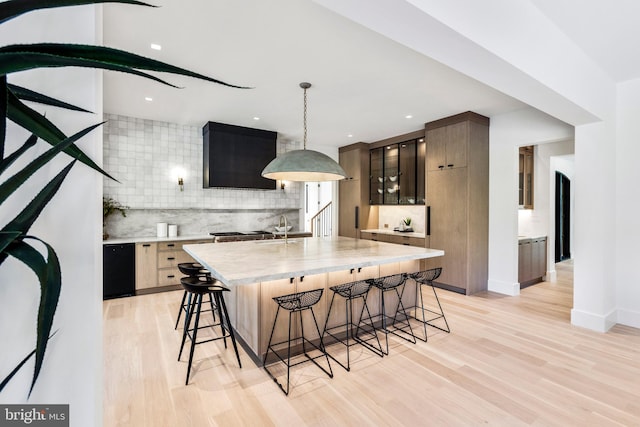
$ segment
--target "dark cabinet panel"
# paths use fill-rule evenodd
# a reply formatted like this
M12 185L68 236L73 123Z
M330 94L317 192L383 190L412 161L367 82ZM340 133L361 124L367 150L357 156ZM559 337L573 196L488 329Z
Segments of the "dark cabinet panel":
M103 246L103 299L134 295L135 291L135 244L132 243L128 244L109 244Z

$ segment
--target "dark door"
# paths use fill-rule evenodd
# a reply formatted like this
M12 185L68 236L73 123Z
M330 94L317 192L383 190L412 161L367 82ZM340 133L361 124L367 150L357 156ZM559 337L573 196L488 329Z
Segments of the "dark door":
M559 262L571 258L570 249L570 180L564 174L556 171L555 194L555 262Z

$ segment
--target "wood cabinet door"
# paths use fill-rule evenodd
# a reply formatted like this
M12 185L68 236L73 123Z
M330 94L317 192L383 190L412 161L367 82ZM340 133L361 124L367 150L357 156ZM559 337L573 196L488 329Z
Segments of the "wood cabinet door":
M469 138L468 131L468 122L462 122L447 126L446 147L446 162L445 167L450 168L455 168L466 167L468 163L467 157L468 149L467 147Z
M533 278L543 277L546 273L546 239L540 238L542 239L535 239L532 243L532 274Z
M158 286L157 257L157 243L138 243L135 248L136 256L136 289L146 289Z
M427 144L426 149L426 161L427 171L436 171L444 168L446 160L446 149L447 135L446 126L427 131L426 136L426 140Z
M344 170L347 174L347 180L354 179L361 179L361 154L359 149L353 149L355 150L344 151L339 154L339 164Z
M526 282L532 278L532 270L531 266L532 262L532 245L530 240L529 240L519 242L518 247L518 279L519 283Z
M353 180L342 180L339 184L339 220L338 235L347 237L358 238L358 230L356 227L356 223L360 221L356 217L356 210L359 214L360 192L360 181L355 179ZM357 224L359 228L362 225Z
M454 168L439 171L429 172L427 181L428 185L428 203L430 207L431 225L430 244L431 248L444 250L445 254L443 257L434 258L432 263L442 267L442 272L438 282L464 289L467 289L467 235L468 231L467 212L468 191L467 186L467 168Z

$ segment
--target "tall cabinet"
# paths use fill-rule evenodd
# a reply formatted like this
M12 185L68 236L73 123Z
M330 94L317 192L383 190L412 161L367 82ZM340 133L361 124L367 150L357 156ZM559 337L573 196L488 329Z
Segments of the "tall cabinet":
M347 174L347 178L339 182L339 220L338 235L347 237L360 238L360 229L378 228L378 209L369 205L369 146L365 143L357 143L339 148L339 163Z
M471 112L467 112L425 124L427 146L426 150L427 164L426 184L427 230L431 248L444 250L444 257L427 260L427 267L442 266L442 272L437 284L448 289L467 294L472 294L487 289L488 271L488 213L489 181L489 118Z

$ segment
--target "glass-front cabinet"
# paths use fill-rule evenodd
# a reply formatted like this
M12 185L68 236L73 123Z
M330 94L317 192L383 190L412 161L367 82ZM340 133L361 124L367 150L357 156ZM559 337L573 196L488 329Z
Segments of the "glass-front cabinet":
M388 145L370 150L370 205L412 205L425 203L425 145L424 138Z

